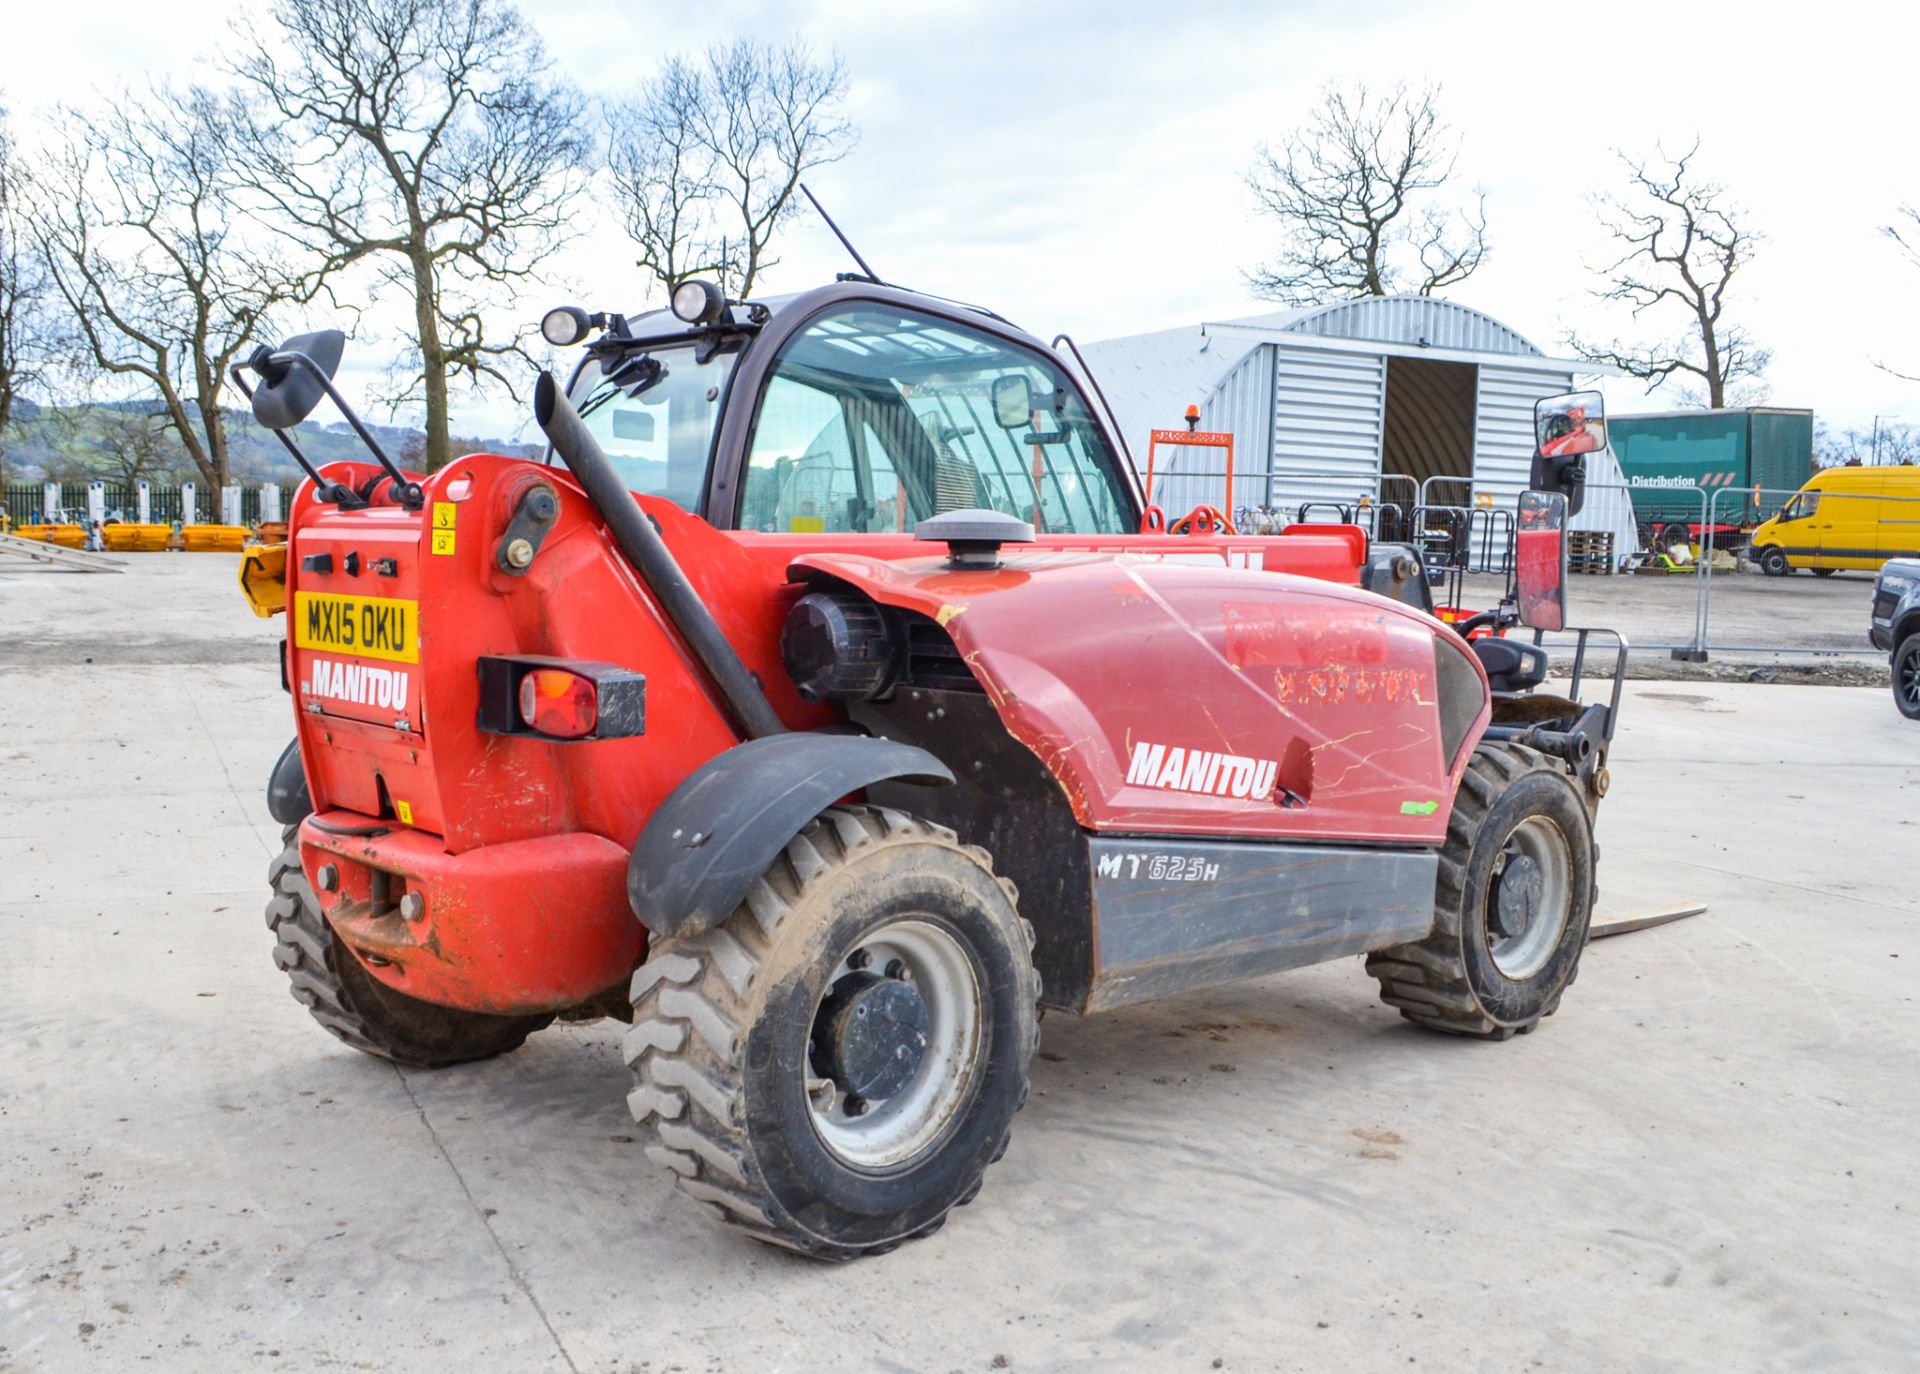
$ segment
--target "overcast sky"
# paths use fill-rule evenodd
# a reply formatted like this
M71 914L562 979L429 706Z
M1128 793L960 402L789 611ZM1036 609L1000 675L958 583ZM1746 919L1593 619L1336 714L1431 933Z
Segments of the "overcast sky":
M1258 312L1239 274L1266 254L1274 231L1255 214L1242 180L1257 145L1303 122L1326 81L1442 82L1444 113L1464 142L1458 175L1487 192L1492 258L1450 297L1494 315L1555 354L1569 325L1599 334L1628 322L1587 294L1606 250L1583 194L1621 181L1613 151L1683 150L1700 139L1699 165L1723 181L1767 239L1728 307L1773 354L1770 403L1814 407L1829 423L1869 425L1876 414L1920 421L1920 385L1888 375L1875 361L1920 374L1920 274L1878 230L1920 194L1913 36L1903 5L1620 3L1575 9L1531 3L1036 3L1032 0L948 0L940 5L807 0L789 3L548 0L528 10L561 70L589 92L613 93L642 81L664 53L734 36L801 36L846 57L861 140L853 156L810 180L882 277L988 305L1047 338L1062 328L1084 340ZM98 0L64 7L10 0L0 58L0 90L29 141L34 110L151 76L201 77L234 8L196 1ZM566 288L591 307L634 308L647 289L617 234L597 234L556 264ZM804 288L849 265L822 225L810 219L788 231L766 290ZM499 403L460 400L455 432L498 430L508 412ZM1616 409L1663 409L1678 400L1628 384L1609 388ZM358 344L367 365L382 341Z

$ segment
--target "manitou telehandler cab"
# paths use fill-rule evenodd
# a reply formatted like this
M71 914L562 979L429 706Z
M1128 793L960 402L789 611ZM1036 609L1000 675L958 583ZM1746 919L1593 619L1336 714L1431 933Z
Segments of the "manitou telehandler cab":
M552 312L543 325L554 345L584 347L569 386L542 375L534 408L553 454L547 461L462 456L433 474L402 472L348 411L375 461L312 469L288 437L326 393L343 337L312 333L246 364L255 414L280 433L310 476L292 504L285 552L256 551L241 574L263 614L284 608L295 736L269 783L272 814L285 825L285 853L271 866L275 960L329 1031L353 1046L407 1065L445 1065L500 1054L556 1018L630 1020L625 1049L647 1153L718 1217L760 1239L830 1259L877 1253L929 1233L979 1189L1026 1097L1040 1007L1083 1014L1354 954L1419 1026L1494 1040L1533 1030L1573 982L1595 894L1594 814L1618 705L1539 694L1544 651L1498 633L1466 638L1425 613L1426 577L1406 550L1326 525L1239 536L1216 511L1167 523L1145 508L1096 390L1034 338L987 312L857 278L756 303L696 281L637 318ZM1578 453L1540 458L1521 520L1515 599L1462 628L1559 627L1569 492L1578 497Z

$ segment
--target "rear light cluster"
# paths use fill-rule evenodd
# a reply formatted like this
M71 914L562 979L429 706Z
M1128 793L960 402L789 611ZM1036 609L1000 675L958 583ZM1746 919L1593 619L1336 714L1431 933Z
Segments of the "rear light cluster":
M518 709L523 724L536 733L567 739L582 739L594 732L598 714L596 683L564 669L536 669L522 677L518 693Z
M559 742L630 737L644 733L644 676L612 665L532 656L492 656L479 659L480 695L477 726L484 732L528 736Z

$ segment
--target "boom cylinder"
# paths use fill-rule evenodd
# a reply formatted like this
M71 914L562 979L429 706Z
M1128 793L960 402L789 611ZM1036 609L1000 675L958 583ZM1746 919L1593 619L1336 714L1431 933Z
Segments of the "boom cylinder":
M645 516L589 429L550 373L542 372L536 384L534 402L536 421L603 517L618 547L657 601L725 704L737 727L749 738L762 738L786 731L760 687L725 636L651 521Z

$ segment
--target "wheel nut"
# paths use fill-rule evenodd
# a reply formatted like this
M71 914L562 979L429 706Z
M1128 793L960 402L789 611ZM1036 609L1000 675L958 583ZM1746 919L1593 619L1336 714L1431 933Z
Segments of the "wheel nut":
M426 905L423 893L409 891L401 896L398 905L399 912L404 919L410 922L416 922L424 917Z
M844 1105L847 1115L853 1117L864 1115L868 1108L868 1103L864 1098L854 1094L849 1094L845 1099Z
M315 873L315 885L323 892L335 892L339 886L339 876L337 868L331 864L322 864Z
M895 959L888 962L884 971L886 977L898 980L905 980L908 975L908 969L902 960Z
M849 955L847 960L849 967L855 970L862 970L868 967L872 961L870 953L863 949L857 949Z
M516 538L509 543L505 551L505 558L508 564L514 568L523 569L529 566L534 556L534 550L531 542L523 538Z

